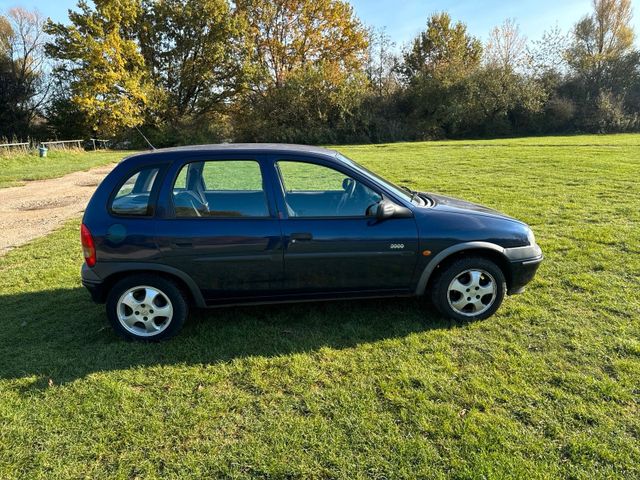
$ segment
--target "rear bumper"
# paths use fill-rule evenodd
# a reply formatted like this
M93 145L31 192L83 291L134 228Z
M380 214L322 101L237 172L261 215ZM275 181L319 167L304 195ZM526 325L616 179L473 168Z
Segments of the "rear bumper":
M522 293L527 285L534 277L544 257L540 248L538 245L506 249L505 253L510 263L510 279L508 293L510 295Z
M83 281L82 284L87 289L90 294L92 301L99 304L104 303L104 290L101 284L92 284Z
M81 272L82 284L89 292L93 301L97 303L104 303L104 293L103 282L97 274L89 267L88 267L85 262L82 266Z

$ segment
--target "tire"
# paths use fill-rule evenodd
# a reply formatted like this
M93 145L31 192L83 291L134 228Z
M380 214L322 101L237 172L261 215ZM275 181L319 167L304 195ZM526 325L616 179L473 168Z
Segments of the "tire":
M150 274L138 274L122 279L113 286L108 294L106 304L106 311L110 324L117 334L127 340L150 341L159 341L168 339L174 336L181 330L188 315L188 305L184 294L174 282L159 276Z
M434 280L431 293L432 302L438 311L446 317L460 321L472 321L485 319L493 315L501 305L506 293L506 282L502 270L492 261L482 257L476 256L472 257L462 257L444 268Z

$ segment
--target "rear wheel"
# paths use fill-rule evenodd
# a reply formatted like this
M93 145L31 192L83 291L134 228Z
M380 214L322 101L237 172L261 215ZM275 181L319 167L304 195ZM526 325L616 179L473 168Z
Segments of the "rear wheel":
M119 335L126 339L150 341L156 341L170 338L178 333L182 327L188 314L188 305L182 292L173 282L159 276L144 274L125 278L114 285L108 295L106 305L107 315L112 326Z
M494 262L482 257L464 257L455 261L443 270L434 281L431 295L433 303L440 313L448 317L458 320L479 320L491 317L500 306L506 293L506 284L503 272Z

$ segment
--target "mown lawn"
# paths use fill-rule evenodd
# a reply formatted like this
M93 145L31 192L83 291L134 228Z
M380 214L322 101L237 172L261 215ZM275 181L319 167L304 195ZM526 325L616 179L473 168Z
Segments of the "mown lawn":
M102 307L92 305L79 283L80 253L77 222L0 258L0 478L375 478L640 478L640 135L340 147L343 152L396 182L482 202L531 223L547 258L526 294L508 299L497 315L483 322L460 324L445 321L416 301L390 300L224 309L196 314L180 336L167 343L146 345L119 341L107 326Z
M22 154L0 155L0 188L20 185L27 181L59 177L75 171L87 170L91 168L119 161L130 152L116 151L49 151L47 158L40 158L36 153Z

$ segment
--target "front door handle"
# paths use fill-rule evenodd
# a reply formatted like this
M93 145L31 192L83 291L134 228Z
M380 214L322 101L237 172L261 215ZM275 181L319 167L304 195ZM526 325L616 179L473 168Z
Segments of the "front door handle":
M290 239L291 243L295 243L298 241L309 241L313 239L313 235L311 233L305 232L298 232L290 234Z

